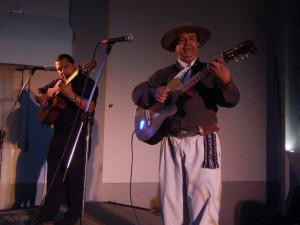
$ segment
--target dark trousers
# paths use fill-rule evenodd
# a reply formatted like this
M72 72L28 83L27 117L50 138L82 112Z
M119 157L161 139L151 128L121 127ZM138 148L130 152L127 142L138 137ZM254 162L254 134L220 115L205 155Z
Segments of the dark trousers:
M68 209L65 215L65 220L76 220L80 218L82 209L83 194L84 176L86 137L85 133L81 133L77 143L75 151L73 155L72 160L67 172L67 175L63 183L63 179L70 156L71 152L73 148L77 133L73 134L68 142L69 136L57 132L54 135L50 144L47 159L48 166L47 179L47 194L45 198L45 201L41 209L41 215L49 217L54 217L58 213L59 207L63 200L66 187ZM65 154L63 155L65 148L66 148Z

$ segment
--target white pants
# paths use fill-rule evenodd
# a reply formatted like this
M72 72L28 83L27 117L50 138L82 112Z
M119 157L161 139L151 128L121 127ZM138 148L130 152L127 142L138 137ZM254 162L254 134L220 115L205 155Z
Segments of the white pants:
M183 139L179 139L175 137L165 137L161 144L160 169L161 206L163 215L164 225L218 225L221 196L221 152L219 139L217 133L214 133L214 141L209 143L210 146L204 144L204 137L199 135ZM217 162L217 168L203 168L204 156L205 148L213 145L215 152L215 159Z

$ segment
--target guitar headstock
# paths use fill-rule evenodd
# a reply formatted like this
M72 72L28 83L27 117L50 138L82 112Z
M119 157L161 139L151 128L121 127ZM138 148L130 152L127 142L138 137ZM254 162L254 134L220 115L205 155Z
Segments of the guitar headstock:
M242 60L245 55L247 58L249 53L254 54L256 54L257 53L257 49L254 42L250 40L246 40L244 41L230 49L222 54L223 59L226 63L227 62L234 59L237 60L240 58Z
M97 66L97 62L94 60L92 60L87 62L81 66L82 71L84 74L88 74Z

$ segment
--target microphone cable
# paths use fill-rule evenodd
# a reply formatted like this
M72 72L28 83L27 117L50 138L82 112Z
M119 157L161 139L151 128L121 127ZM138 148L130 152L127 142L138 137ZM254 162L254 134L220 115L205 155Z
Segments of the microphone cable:
M132 133L131 138L131 160L130 177L130 183L129 187L130 201L131 207L135 218L137 222L137 225L140 225L138 218L138 216L136 214L135 209L133 205L132 196L132 183L133 167L133 152L134 154L133 149L133 137L135 133L135 129Z

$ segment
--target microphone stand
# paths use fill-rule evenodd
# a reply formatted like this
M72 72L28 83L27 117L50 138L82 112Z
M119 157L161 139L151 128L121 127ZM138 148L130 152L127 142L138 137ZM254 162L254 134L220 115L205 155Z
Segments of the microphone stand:
M87 103L84 112L81 124L74 143L70 156L68 161L63 179L63 183L64 182L71 162L81 133L82 129L84 125L87 125L86 141L85 154L84 176L83 192L82 205L82 210L81 214L80 223L81 225L83 224L83 220L85 208L85 201L86 185L87 169L88 157L90 150L90 143L89 145L91 138L91 130L93 118L89 112L88 113L88 109L92 100L93 96L102 72L106 63L109 54L110 54L112 47L113 44L109 44L107 47L105 56L104 61L99 71L95 80L94 85L91 92Z
M36 70L31 69L31 74L27 79L23 85L20 91L19 92L17 97L13 103L11 108L9 112L7 114L2 123L0 127L0 181L1 179L1 175L2 159L2 155L3 141L6 134L6 133L3 129L4 126L11 115L12 112L16 104L24 89L27 85L28 82L30 81L34 74Z

